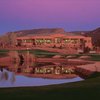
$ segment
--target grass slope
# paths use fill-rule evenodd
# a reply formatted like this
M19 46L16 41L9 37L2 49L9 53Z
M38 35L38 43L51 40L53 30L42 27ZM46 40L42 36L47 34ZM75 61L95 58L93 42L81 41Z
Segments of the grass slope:
M90 79L83 81L79 82L71 83L56 85L47 86L37 87L26 87L16 88L12 88L0 89L0 98L2 98L2 100L19 100L17 99L22 100L20 99L27 100L99 100L100 96L100 77L96 78Z

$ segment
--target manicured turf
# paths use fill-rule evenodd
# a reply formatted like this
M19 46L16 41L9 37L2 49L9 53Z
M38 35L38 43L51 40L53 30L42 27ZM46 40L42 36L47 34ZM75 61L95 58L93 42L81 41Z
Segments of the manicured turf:
M74 83L70 83L58 85L47 86L39 87L30 87L16 88L12 88L0 89L0 99L3 100L99 100L100 98L100 77L96 78L90 79L83 81Z
M30 53L35 55L37 57L45 57L50 58L56 55L62 55L63 57L72 56L76 56L73 58L77 58L76 59L80 57L81 56L88 56L86 55L91 56L91 59L89 60L96 61L100 61L100 54L69 54L71 55L68 54L64 55L60 53L55 52L51 52L43 50L36 49L38 50L29 50ZM8 50L0 50L0 57L7 56ZM23 52L27 52L27 50L18 50L18 52L22 53Z
M0 50L0 57L4 57L7 56L8 50Z
M100 54L73 54L69 55L65 55L68 56L76 56L73 58L77 58L76 59L82 56L90 56L91 57L90 60L93 61L100 61Z
M91 56L91 60L96 61L100 61L100 54L95 54L93 55L89 55Z
M56 55L60 54L56 52L51 52L43 50L42 50L36 49L38 50L29 50L29 53L33 54L37 57L45 57L49 58L55 55ZM27 52L27 50L21 50L18 52Z

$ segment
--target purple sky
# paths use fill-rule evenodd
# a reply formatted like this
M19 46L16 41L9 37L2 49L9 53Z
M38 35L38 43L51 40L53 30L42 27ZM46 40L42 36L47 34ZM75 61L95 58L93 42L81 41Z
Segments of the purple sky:
M92 30L100 26L100 0L0 0L0 34L10 31L21 30L25 29L40 28L63 28L67 31L74 31L79 30L77 31L84 30Z

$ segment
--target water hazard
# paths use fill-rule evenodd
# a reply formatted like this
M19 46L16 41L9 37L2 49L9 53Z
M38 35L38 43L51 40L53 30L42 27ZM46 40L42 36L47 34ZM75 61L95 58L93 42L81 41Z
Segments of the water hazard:
M15 73L14 72L10 72L6 70L4 70L3 74L1 71L0 74L0 87L16 87L31 86L40 86L47 85L56 84L65 83L78 81L83 80L79 77L77 77L69 79L53 79L43 78L39 78L29 77L21 75L15 75Z
M66 83L79 81L83 80L83 79L77 76L74 71L74 67L72 66L73 65L69 66L64 63L54 63L48 62L42 63L44 62L39 62L37 63L32 63L31 65L25 64L21 65L15 64L11 64L9 63L7 67L7 65L5 66L1 65L0 68L0 87L15 87L32 86L40 86L56 84Z
M32 86L40 86L56 84L66 83L79 81L84 80L77 75L76 76L75 68L77 64L83 64L82 62L80 63L67 61L66 59L58 59L44 58L40 58L34 59L31 55L30 57L28 53L27 55L23 57L24 56L20 55L17 60L17 57L12 57L14 58L7 61L9 62L0 64L0 87L15 87Z

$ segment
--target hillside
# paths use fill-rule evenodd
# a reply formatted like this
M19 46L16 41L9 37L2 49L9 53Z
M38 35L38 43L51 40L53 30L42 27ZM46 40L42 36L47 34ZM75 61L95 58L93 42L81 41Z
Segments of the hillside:
M90 31L76 31L72 32L73 34L87 36L92 37L93 45L98 46L100 47L100 28L97 28L97 29ZM83 34L82 35L82 33L83 33Z
M89 36L92 37L93 43L95 46L99 46L100 48L100 28L98 28L89 32L87 32L86 31L85 36Z
M15 33L17 36L23 36L32 35L45 34L58 33L64 33L65 32L63 28L45 28L41 29L37 29L25 30L24 30L12 32L8 32L7 34Z

